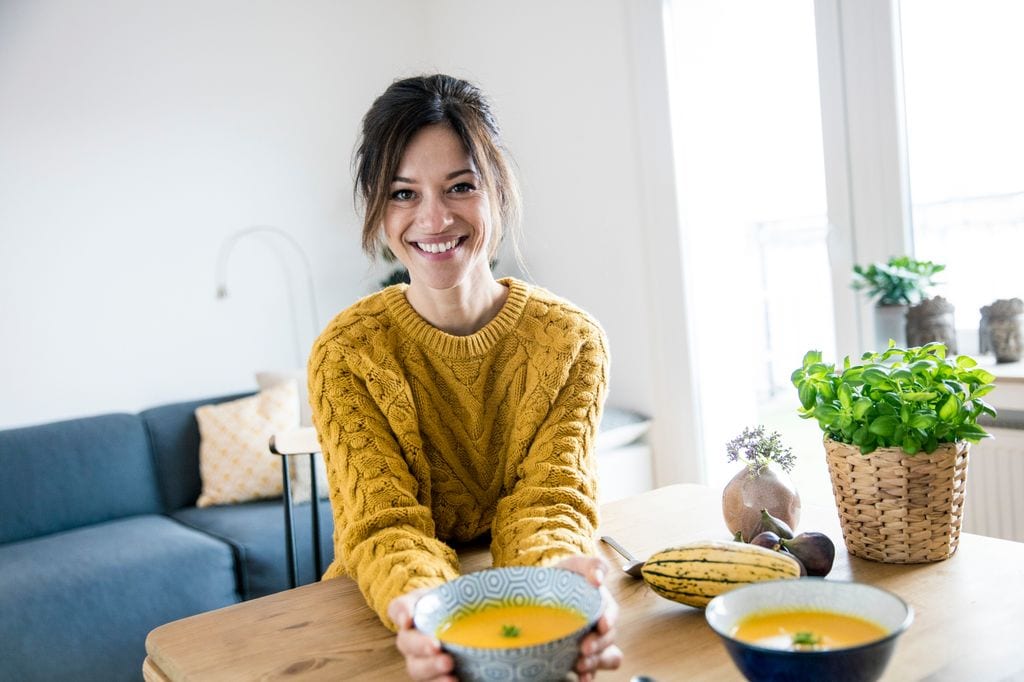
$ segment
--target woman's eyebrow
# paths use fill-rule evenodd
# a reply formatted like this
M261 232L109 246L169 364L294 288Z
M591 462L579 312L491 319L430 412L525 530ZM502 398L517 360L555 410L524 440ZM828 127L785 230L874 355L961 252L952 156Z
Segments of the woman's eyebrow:
M471 168L467 168L455 171L454 171L446 175L444 179L449 180L467 173L470 174L476 175L476 171ZM410 184L415 184L415 180L401 176L395 175L392 182L400 182Z

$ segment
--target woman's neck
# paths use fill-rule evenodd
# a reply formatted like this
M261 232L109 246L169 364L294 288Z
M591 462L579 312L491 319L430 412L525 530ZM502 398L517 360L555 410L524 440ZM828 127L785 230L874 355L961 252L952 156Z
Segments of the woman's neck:
M482 329L500 312L508 297L509 289L497 281L488 269L486 275L478 276L476 281L465 281L449 289L437 290L411 283L406 292L406 298L414 310L426 321L437 329L456 336L468 336Z

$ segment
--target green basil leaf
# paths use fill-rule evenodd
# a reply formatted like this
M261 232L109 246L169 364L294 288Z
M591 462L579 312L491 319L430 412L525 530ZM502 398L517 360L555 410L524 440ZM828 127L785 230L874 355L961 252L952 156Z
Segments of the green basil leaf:
M824 421L829 424L835 423L839 416L839 411L830 405L824 404L819 404L815 409L815 415L820 421Z
M934 413L924 412L917 412L910 417L909 425L913 428L926 430L932 428L938 421L938 417Z
M889 376L890 380L901 381L911 381L915 378L912 372L905 368L899 368L892 371Z
M869 429L870 432L884 438L888 438L892 437L899 422L898 418L894 416L880 416L871 422Z
M870 399L861 397L856 400L853 406L853 417L857 420L862 420L871 408L873 403Z
M977 398L986 395L997 387L993 384L987 384L979 387L971 392L971 399Z
M811 365L815 363L821 362L822 356L821 351L817 350L810 350L804 355L802 364L805 369Z
M938 413L938 417L944 421L952 421L960 411L961 404L958 398L954 395L949 395L939 408Z
M916 454L920 450L921 444L918 438L913 434L907 434L905 438L902 441L902 448L907 454L912 455Z
M907 428L905 424L901 422L896 427L892 435L892 444L901 444L904 440L909 430Z
M817 396L817 392L812 382L806 379L799 387L799 397L801 405L806 409L811 409L815 404Z
M838 391L838 398L842 407L846 410L850 410L852 407L852 390L849 385L844 383L845 384L840 384Z
M937 393L933 391L915 391L913 392L909 392L902 394L904 400L915 402L926 402L932 400L937 397Z
M880 384L887 383L888 375L884 370L876 367L871 367L864 371L861 378L869 385L873 387L879 387Z
M975 367L977 363L974 359L970 357L965 355L961 355L956 358L956 366L960 368L967 369Z
M993 374L981 368L977 368L970 371L969 374L973 377L985 384L990 384L994 382L996 378Z
M835 399L835 390L832 384L828 381L818 380L815 385L818 392L827 402Z

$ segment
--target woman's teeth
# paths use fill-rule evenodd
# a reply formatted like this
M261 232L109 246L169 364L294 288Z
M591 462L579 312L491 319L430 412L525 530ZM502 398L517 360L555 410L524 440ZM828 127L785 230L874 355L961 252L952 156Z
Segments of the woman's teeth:
M417 247L426 252L433 253L443 253L455 247L459 243L459 239L455 239L450 241L442 243L416 243Z

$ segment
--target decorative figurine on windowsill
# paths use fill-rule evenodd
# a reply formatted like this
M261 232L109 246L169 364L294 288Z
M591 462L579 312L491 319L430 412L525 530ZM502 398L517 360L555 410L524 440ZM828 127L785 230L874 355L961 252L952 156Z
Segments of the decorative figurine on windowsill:
M980 309L982 317L979 332L979 353L994 353L997 363L1018 362L1022 356L1022 342L1024 342L1024 301L1018 298L1000 299L991 304Z
M954 305L939 295L912 306L908 309L906 329L908 347L922 346L934 342L942 343L946 346L950 354L956 355L957 347L954 320Z

